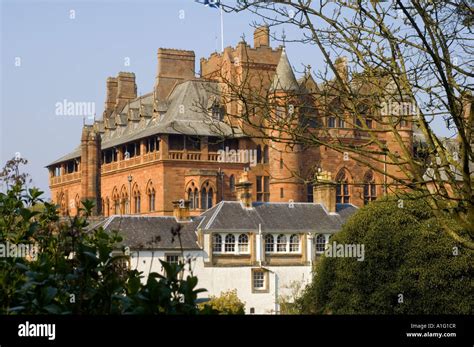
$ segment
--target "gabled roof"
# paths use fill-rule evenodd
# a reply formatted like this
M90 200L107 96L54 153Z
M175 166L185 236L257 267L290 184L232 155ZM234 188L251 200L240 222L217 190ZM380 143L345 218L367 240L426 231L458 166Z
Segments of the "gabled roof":
M290 64L284 48L283 48L273 81L270 87L270 91L275 91L279 90L288 91L295 91L299 89L299 86L293 71Z
M309 203L254 203L251 209L244 208L240 202L227 201L223 201L201 215L203 218L199 226L202 230L209 231L254 231L259 229L259 224L263 232L285 232L283 233L298 232L335 233L339 231L346 219L358 209L350 204L338 204L337 213L328 213L321 204Z

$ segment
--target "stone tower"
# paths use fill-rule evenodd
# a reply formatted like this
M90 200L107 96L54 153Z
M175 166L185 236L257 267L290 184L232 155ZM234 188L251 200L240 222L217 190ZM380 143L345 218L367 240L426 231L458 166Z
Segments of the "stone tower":
M94 202L95 206L92 212L95 215L100 215L102 209L101 202L100 168L101 139L99 134L94 129L92 125L84 125L81 138L81 200L91 200Z
M299 86L289 62L285 50L283 48L273 81L270 87L270 93L272 93L272 101L276 117L284 117L283 127L276 129L272 129L270 135L272 139L269 145L270 194L270 200L276 202L303 201L303 185L301 179L299 178L301 170L301 150L299 145L291 144L292 140L291 132L290 128L297 126L299 121L297 105L300 104L298 97Z

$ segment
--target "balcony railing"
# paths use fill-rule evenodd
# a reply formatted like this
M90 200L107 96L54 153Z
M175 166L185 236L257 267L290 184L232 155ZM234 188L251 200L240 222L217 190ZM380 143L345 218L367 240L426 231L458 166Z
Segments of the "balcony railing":
M79 172L75 172L73 173L65 174L61 176L52 177L51 180L51 185L52 185L69 182L71 181L78 180L81 178L81 173Z

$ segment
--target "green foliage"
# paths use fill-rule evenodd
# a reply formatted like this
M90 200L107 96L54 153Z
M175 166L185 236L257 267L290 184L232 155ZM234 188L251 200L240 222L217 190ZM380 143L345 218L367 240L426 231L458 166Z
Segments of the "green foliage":
M201 305L203 309L207 312L223 314L228 315L236 315L245 314L245 303L242 302L237 295L237 291L235 288L234 290L230 290L220 293L220 296L211 296L209 301Z
M278 297L278 301L280 309L280 314L290 315L293 314L299 314L299 308L297 304L298 300L301 298L304 287L304 281L292 281L286 288L290 290L288 294L281 295Z
M403 208L399 208L398 199L386 198L370 204L354 214L339 233L331 238L331 243L335 241L340 244L365 244L365 260L360 262L353 258L335 258L323 257L316 267L313 282L306 288L302 297L296 301L301 313L332 314L473 314L473 252L459 245L443 232L439 222L422 199L416 196L404 196L403 201Z
M129 258L123 254L113 255L122 239L117 233L107 233L102 228L88 231L88 218L94 206L90 201L84 201L81 215L67 220L60 220L56 206L41 200L42 192L36 189L24 190L24 181L12 178L6 193L0 193L0 244L29 244L37 246L38 252L37 258L13 257L0 257L0 314L198 314L199 310L196 303L197 295L205 289L196 289L198 280L192 274L183 279L185 263L171 264L162 262L166 275L151 273L144 285L142 282L142 274L125 266ZM18 168L10 167L7 173L18 172Z

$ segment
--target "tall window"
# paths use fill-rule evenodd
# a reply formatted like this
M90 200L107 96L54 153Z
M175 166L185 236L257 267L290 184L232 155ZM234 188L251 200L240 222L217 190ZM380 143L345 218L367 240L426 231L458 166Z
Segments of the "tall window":
M224 248L225 252L235 252L235 236L232 234L227 234L225 237L225 241Z
M316 252L318 253L322 253L325 251L326 243L326 239L325 235L321 234L320 234L318 235L317 235L315 243Z
M230 191L233 192L235 191L235 176L233 175L231 175L229 179L229 181Z
M296 253L300 251L300 239L298 235L294 234L290 236L290 245L289 243L290 252L294 252Z
M261 163L262 161L262 150L260 145L258 145L256 150L257 152L257 163Z
M263 149L263 163L265 164L269 163L269 150L268 145L265 145Z
M213 189L208 187L207 190L204 186L201 190L201 208L204 209L208 209L212 207L213 203Z
M342 169L336 177L336 203L349 203L350 201L349 186L345 171L343 170Z
M282 234L277 236L277 252L287 252L287 237L284 235Z
M313 191L313 185L309 183L308 183L306 187L307 189L307 202L314 202Z
M257 187L256 191L257 201L269 201L270 196L269 187L269 176L257 176L256 178L257 182L256 187Z
M327 123L327 127L331 128L335 128L336 126L336 121L335 117L331 117L333 116L329 117L328 116Z
M238 249L239 253L247 253L249 249L249 242L248 235L246 234L240 234L238 238Z
M135 193L134 200L134 205L135 213L139 214L141 211L141 199L140 194L138 191Z
M267 234L265 237L265 252L269 253L274 252L274 247L275 245L274 240L274 236L270 234Z
M364 180L364 203L365 205L372 201L376 199L377 196L376 187L375 181L373 177L373 173L370 171L365 175Z
M155 193L154 189L150 189L152 190L149 190L148 199L149 197L149 210L150 212L155 211Z
M338 118L338 127L341 128L345 128L345 122L343 118Z
M213 252L218 252L216 253L222 252L222 236L218 234L213 234Z

